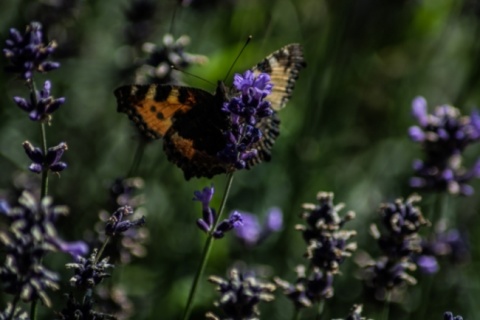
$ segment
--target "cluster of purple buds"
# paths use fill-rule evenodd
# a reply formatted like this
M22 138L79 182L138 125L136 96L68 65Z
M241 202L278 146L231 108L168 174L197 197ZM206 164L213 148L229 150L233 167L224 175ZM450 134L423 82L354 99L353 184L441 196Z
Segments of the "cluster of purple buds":
M0 268L0 281L3 285L6 293L17 295L24 301L32 301L38 298L46 305L51 305L46 292L47 289L57 289L57 275L45 268L42 263L42 259L48 252L63 251L75 256L86 252L87 248L83 242L67 243L58 237L54 223L59 217L68 214L68 209L63 206L53 206L51 197L45 197L39 204L30 193L24 192L18 200L18 206L12 208L5 202L0 202L0 216L4 217L10 227L7 231L0 231L0 240L4 246L6 262Z
M270 82L270 76L265 73L261 73L256 76L252 71L248 70L243 75L237 74L234 77L234 87L240 92L240 96L234 97L229 101L224 103L222 110L230 116L231 128L225 134L227 141L226 147L219 153L219 157L228 163L232 163L237 169L242 169L247 167L247 163L258 155L258 151L254 145L259 142L263 134L256 124L262 119L271 116L274 112L269 101L264 99L272 92L273 85Z
M405 284L414 285L417 281L407 272L415 270L417 266L414 262L414 255L421 252L421 238L418 234L419 229L430 224L423 216L419 208L414 205L422 199L417 195L412 195L405 201L398 199L393 203L382 204L379 211L381 219L383 232L382 233L376 225L371 225L370 231L377 242L383 254L378 260L371 260L364 263L365 271L365 278L368 284L377 290L376 296L380 299L384 299L387 291L404 287Z
M310 263L311 272L307 276L304 265L297 267L297 281L292 284L277 278L276 283L283 288L285 293L293 302L297 308L309 307L313 304L333 296L333 280L335 275L339 273L340 264L356 250L357 246L355 242L349 242L350 239L356 235L355 231L342 229L346 222L352 220L355 216L353 211L348 212L344 217L340 217L338 213L345 206L342 204L333 204L334 193L320 192L317 195L318 204L303 204L301 217L305 222L304 226L300 224L296 226L296 230L300 231L307 245L307 252L304 254Z
M114 236L127 231L132 228L141 226L145 224L145 217L142 216L141 218L133 220L124 220L129 216L133 215L134 212L132 208L128 206L122 206L115 211L111 216L105 226L105 234L108 236Z
M454 316L452 312L445 312L444 315L444 320L463 320L463 317L459 315L455 316Z
M95 248L88 259L83 257L78 257L75 263L66 264L66 269L74 269L74 274L70 280L70 283L72 287L88 292L101 283L103 279L110 277L108 270L114 268L114 265L109 263L109 258L97 259L98 252ZM98 312L94 310L94 306L95 302L92 298L91 294L86 294L82 300L78 301L72 294L67 294L68 299L66 305L57 315L57 319L62 320L78 319L80 315L83 318L104 320L117 319L112 315Z
M246 272L242 273L235 269L229 271L229 276L225 279L215 276L210 276L208 281L218 286L217 290L222 296L215 302L215 306L221 309L225 316L220 319L259 319L260 313L257 305L262 301L269 302L275 299L272 293L276 288L274 284L270 283L265 283L258 280L253 273ZM211 312L206 315L206 319L217 320L221 320Z
M232 213L229 218L223 220L216 224L217 216L215 209L211 208L210 205L214 192L213 184L211 187L206 187L201 191L195 191L193 200L198 201L202 203L202 215L203 217L197 220L197 226L202 230L207 233L211 233L213 237L218 239L224 237L225 233L235 228L243 226L242 225L243 220L241 215L237 212ZM214 228L215 224L217 226Z
M137 70L136 79L136 83L155 83L164 84L179 83L180 81L178 75L179 73L172 69L172 66L181 70L188 68L191 64L203 64L207 62L208 58L204 56L186 52L185 49L190 43L190 39L188 36L184 35L176 39L170 34L166 34L163 38L163 43L160 47L152 43L144 43L142 47L143 51L149 55L145 62L146 63Z
M412 140L421 144L425 154L424 160L415 160L413 164L415 175L410 181L410 185L416 188L434 191L446 191L452 194L459 194L468 196L473 194L474 190L468 183L471 179L480 177L480 158L471 169L467 169L462 166L462 154L468 145L478 142L480 138L480 113L475 109L470 116L462 116L459 110L449 105L437 106L432 114L427 114L427 101L422 97L418 97L413 100L412 107L413 116L417 119L419 125L410 127L409 135Z
M68 165L64 162L60 161L64 153L68 148L66 143L63 142L53 147L47 149L46 155L44 155L44 152L38 147L33 146L29 141L25 141L23 144L24 149L27 155L33 162L29 167L29 170L35 173L40 173L44 171L50 171L58 173L64 170Z
M92 288L99 284L102 280L110 276L107 270L115 267L109 263L108 264L109 258L107 257L101 260L97 261L97 250L94 250L88 259L83 257L78 257L77 262L73 263L68 263L66 266L67 269L74 269L74 276L70 279L70 283L73 287L82 288Z
M296 267L297 278L295 283L290 283L277 277L274 280L279 287L283 289L284 293L294 304L297 309L310 307L316 302L333 297L334 292L333 285L334 276L332 272L325 272L315 266L314 270L307 276L305 266L300 265Z
M295 230L299 230L308 246L306 256L314 266L326 271L337 273L340 264L356 250L356 243L347 242L356 235L356 231L341 229L346 222L352 220L355 216L354 211L350 211L342 218L337 214L345 206L342 204L334 205L333 201L334 193L320 192L317 195L318 204L302 204L304 211L300 217L305 221L305 225L297 225Z
M55 51L56 45L54 41L46 45L43 41L42 25L37 22L33 22L28 25L24 34L23 35L17 30L13 28L10 31L9 37L6 41L3 51L5 57L9 59L11 65L7 67L5 71L20 74L22 78L28 81L31 81L34 71L47 72L59 68L60 64L56 62L47 61L47 57Z
M16 96L13 98L18 107L19 107L26 112L28 112L31 120L36 121L43 121L50 122L52 113L59 109L60 106L65 103L65 97L58 98L54 98L51 94L51 83L47 80L44 84L44 88L36 92L34 97L32 93L29 100L21 97Z

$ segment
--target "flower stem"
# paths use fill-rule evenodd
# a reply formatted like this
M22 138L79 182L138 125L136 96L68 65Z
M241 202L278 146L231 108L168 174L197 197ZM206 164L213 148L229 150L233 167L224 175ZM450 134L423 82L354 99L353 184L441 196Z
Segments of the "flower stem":
M41 188L40 199L39 204L42 200L48 193L48 169L43 168L42 173ZM34 104L36 108L38 103L36 85L33 76L27 83L30 90L31 96ZM42 147L43 155L46 156L47 152L47 142L45 124L44 122L41 122L41 133ZM34 299L31 303L30 314L30 319L35 320L37 312L37 305L38 299Z
M389 316L390 307L391 301L390 303L391 295L391 290L387 291L385 299L385 303L384 305L381 319L384 320L388 320Z
M100 249L97 253L95 257L95 265L99 261L111 237L109 235L105 240Z
M48 193L48 169L43 168L42 172L41 189L41 194L40 199L44 198ZM48 151L47 150L47 143L46 134L45 123L42 122L41 125L42 145L43 154L46 155Z
M216 218L206 240L203 251L201 261L190 290L186 306L184 311L183 320L189 319L195 295L198 285L199 281L203 274L213 245L213 233L218 223L221 219L221 216L224 210L233 180L233 173L229 173L227 176L227 181L221 204Z
M293 315L292 320L299 320L300 318L301 313L301 309L299 308L295 308L295 311Z
M321 299L318 303L317 311L315 319L318 320L320 320L324 309L325 301L324 299Z

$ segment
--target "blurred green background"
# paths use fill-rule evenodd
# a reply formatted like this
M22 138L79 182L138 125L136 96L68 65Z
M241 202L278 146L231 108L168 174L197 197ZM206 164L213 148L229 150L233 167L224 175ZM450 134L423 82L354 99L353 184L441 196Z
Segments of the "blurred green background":
M98 220L98 211L108 209L108 187L112 180L128 174L138 142L133 126L125 115L117 113L113 90L120 85L133 82L133 58L126 33L132 26L125 13L135 3L151 1L153 10L140 11L147 16L145 25L137 25L143 36L133 39L161 44L164 34L169 31L174 11L173 36L188 35L192 40L186 51L207 56L209 63L187 70L212 82L223 79L249 34L254 37L235 66L235 72L242 72L285 44L296 42L303 44L307 67L302 71L289 106L281 112L281 134L274 148L272 161L236 174L227 207L264 215L269 207L278 206L284 211L284 229L257 248L246 250L231 234L216 243L206 273L224 276L231 265L241 262L293 282L295 265L304 262L305 245L293 226L301 222L298 216L303 202L314 202L317 191L334 191L336 201L346 203L346 209L357 212L357 218L347 226L356 230L359 249L378 255L379 251L368 231L369 224L376 221L378 204L413 193L408 184L412 160L422 156L419 146L409 141L406 130L415 123L410 114L411 100L422 94L432 106L451 103L467 113L480 102L480 0L401 1L347 0L264 0L192 1L191 6L175 8L176 1L102 0L46 0L42 1L2 0L0 4L0 41L3 45L11 27L21 30L31 21L42 22L48 39L58 41L58 49L51 59L61 63L61 68L35 79L40 83L47 79L53 82L53 95L66 97L67 103L57 112L47 133L50 146L65 140L70 148L64 157L70 168L50 180L50 193L58 204L68 204L72 213L58 224L63 239L71 241L87 237ZM147 145L138 174L144 179L145 209L150 236L145 257L132 259L131 263L116 268L110 281L123 287L134 304L134 319L177 319L183 309L205 238L195 225L201 206L191 201L193 192L211 184L207 179L184 180L181 170L166 160L160 140ZM450 226L469 232L472 262L458 267L444 262L436 276L425 276L415 272L419 285L408 289L404 303L391 306L390 319L441 319L444 311L450 310L474 320L480 310L476 298L480 294L479 251L478 193L469 198L449 198ZM26 140L40 145L40 128L11 101L14 95L27 96L27 88L13 75L0 73L0 187L7 193L15 175L30 164L20 144ZM351 258L341 266L342 274L335 279L335 296L327 301L323 319L345 317L352 303L363 303L365 316L379 320L383 305L375 299L358 278L358 268ZM290 319L294 308L278 289L276 301L262 306L263 319ZM201 319L217 296L212 285L202 280L192 319ZM70 274L63 267L69 257L53 256L47 261L52 269L63 274L62 290L67 291ZM218 208L225 181L224 175L212 179L217 191L213 205ZM214 92L215 87L183 74L184 83ZM421 206L426 214L432 211L435 195L424 194ZM64 300L60 292L51 293L55 310L61 309ZM466 157L466 165L472 165L480 149L472 147ZM312 319L312 312L303 313L304 319ZM42 310L45 320L52 311ZM8 63L0 59L0 68Z

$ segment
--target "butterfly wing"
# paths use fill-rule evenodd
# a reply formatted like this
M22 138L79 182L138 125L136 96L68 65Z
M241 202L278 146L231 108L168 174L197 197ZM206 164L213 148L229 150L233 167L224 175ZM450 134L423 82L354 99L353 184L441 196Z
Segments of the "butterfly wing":
M306 66L303 55L302 47L298 44L289 44L269 55L254 67L253 70L256 75L260 73L265 73L269 74L273 85L272 93L265 99L271 102L272 108L277 111L285 107L291 95L300 70ZM275 111L272 116L261 120L257 123L257 127L262 131L263 135L262 139L252 147L257 148L257 156L252 159L248 162L248 168L263 161L269 161L271 158L271 150L275 141L279 135L279 129L280 121Z
M285 46L269 55L255 66L253 70L257 76L260 72L269 74L273 85L272 93L265 99L270 101L274 110L279 110L285 107L286 104L291 96L293 90L300 70L306 66L301 45L294 43Z
M176 118L181 117L189 112L193 108L198 105L210 104L214 99L213 95L200 89L176 86L151 84L152 85L130 85L117 88L114 92L117 99L117 111L127 114L145 137L151 139L158 139L164 136L171 127Z

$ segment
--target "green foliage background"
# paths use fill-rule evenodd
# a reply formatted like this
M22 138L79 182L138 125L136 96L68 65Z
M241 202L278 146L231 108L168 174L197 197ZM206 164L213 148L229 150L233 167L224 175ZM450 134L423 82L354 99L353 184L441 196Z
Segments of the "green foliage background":
M295 265L305 262L303 240L294 229L302 202L314 202L317 191L333 191L337 202L346 202L346 210L354 210L358 217L348 226L357 230L359 249L378 255L378 250L367 229L377 217L378 204L413 193L408 185L412 160L421 156L421 149L407 138L407 128L414 123L410 115L410 103L415 96L424 95L431 106L451 103L466 113L479 104L480 56L480 2L475 0L400 1L346 0L232 0L211 2L200 7L179 8L176 12L173 33L175 37L186 34L192 38L187 51L208 56L210 63L187 70L213 82L224 77L248 35L254 36L234 68L239 73L287 43L298 42L303 45L308 66L302 72L289 105L280 115L282 122L281 133L273 152L273 161L236 174L227 208L264 214L269 207L278 206L284 211L285 229L252 251L239 246L232 235L216 242L206 274L225 275L227 269L240 261L293 282ZM70 166L60 177L50 179L50 193L58 204L68 204L72 213L58 225L63 238L70 241L84 238L87 230L91 230L108 198L107 187L113 178L127 175L137 144L133 127L125 115L117 113L113 91L118 85L132 83L132 75L120 72L129 64L124 34L127 23L124 13L131 0L42 1L2 0L0 4L0 41L3 45L11 26L21 30L32 20L42 21L49 40L56 39L59 45L53 60L63 64L60 69L37 78L38 82L51 79L54 96L66 96L67 103L56 113L47 133L50 146L64 140L70 148L64 157ZM212 183L205 179L184 180L182 171L167 161L159 141L147 146L139 172L145 180L147 223L150 234L147 256L116 268L110 281L122 284L135 304L135 319L177 319L183 309L205 238L194 224L200 213L199 205L191 201L193 192ZM467 231L470 237L472 259L468 265L454 266L443 260L440 272L432 277L415 273L420 285L409 288L404 304L391 306L390 319L441 319L444 311L450 310L474 320L479 309L476 299L480 292L478 265L479 252L478 193L469 198L449 197L448 225ZM12 95L27 95L27 88L12 75L0 73L0 187L8 191L14 173L25 169L29 163L20 144L26 140L40 145L40 129L12 101ZM341 266L342 274L335 279L335 296L327 302L323 319L344 317L353 303L363 303L366 317L379 319L383 308L357 278L358 268L351 258ZM160 45L164 34L169 31L175 1L158 1L148 40ZM262 307L263 319L290 319L294 309L278 289L276 301ZM192 319L201 319L216 297L213 286L202 280ZM69 257L51 258L50 267L63 274L62 290L68 290L69 273L62 267ZM433 211L436 195L424 194L421 206L426 216ZM218 207L226 177L219 176L212 180L217 189L213 205ZM192 77L183 76L185 83L212 91L214 87ZM472 165L480 150L471 147L465 161ZM53 293L56 311L63 306L61 293ZM61 9L61 3L72 3L72 10ZM304 319L313 319L312 313L304 312ZM41 310L46 320L52 312ZM0 68L8 62L1 58Z

